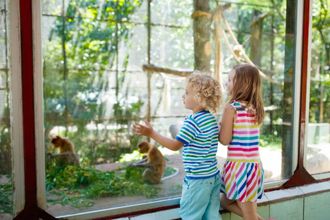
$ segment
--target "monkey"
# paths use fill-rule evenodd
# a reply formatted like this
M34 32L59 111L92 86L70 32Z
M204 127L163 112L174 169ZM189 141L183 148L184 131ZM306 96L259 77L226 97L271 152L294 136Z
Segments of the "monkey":
M56 163L61 166L68 165L79 165L79 160L75 152L73 143L66 138L63 138L57 135L57 136L51 138L51 144L52 142L54 148L57 149L59 149L59 153L57 154L52 154L50 157L53 159L55 159Z
M143 154L146 154L141 161L135 163L130 166L137 167L144 167L145 169L142 175L145 182L151 184L159 184L163 175L165 168L165 160L161 152L154 146L149 143L144 141L139 144L138 143L139 152Z
M239 45L235 45L233 48L234 53L236 57L241 58L242 57L243 49L242 45L238 44Z

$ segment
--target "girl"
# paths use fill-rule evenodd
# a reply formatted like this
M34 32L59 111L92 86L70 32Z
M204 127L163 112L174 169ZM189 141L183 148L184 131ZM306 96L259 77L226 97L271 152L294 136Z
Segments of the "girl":
M229 76L227 87L229 94L229 101L225 106L220 128L219 141L224 145L228 145L227 159L222 172L222 177L224 185L221 190L226 194L221 200L221 206L243 217L244 220L253 220L262 219L257 213L257 199L261 198L263 193L263 170L259 155L259 129L264 117L264 111L261 93L261 81L258 69L252 65L246 64L241 64L234 67Z
M175 139L168 138L155 131L147 121L145 125L141 124L137 124L133 126L134 133L150 137L160 144L169 149L174 150L179 150L183 145L183 154L182 154L185 172L182 195L180 202L180 215L183 220L217 220L221 219L219 213L220 203L219 199L220 183L220 177L216 157L219 130L217 121L214 115L209 112L215 112L219 105L221 96L219 83L209 76L194 73L188 79L185 95L183 97L183 101L186 108L192 111L192 114L186 117L184 123Z

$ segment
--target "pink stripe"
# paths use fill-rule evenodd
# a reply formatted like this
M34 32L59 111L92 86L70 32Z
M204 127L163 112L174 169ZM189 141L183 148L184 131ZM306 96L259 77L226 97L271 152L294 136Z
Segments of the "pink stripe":
M259 157L259 154L257 153L250 154L242 153L228 153L228 157L242 157L246 158L253 157Z
M249 188L251 183L255 177L256 175L256 167L258 166L254 166L253 168L252 175L250 175L250 177L247 182L247 188Z
M226 173L228 173L228 172L231 168L233 164L234 163L230 162L226 164L225 169Z
M244 201L244 199L246 196L246 191L243 191L245 192L241 195L239 200L242 201Z
M230 173L232 173L230 171L232 168L234 164L234 163L231 162L226 165L229 165L225 167L226 174L225 175L225 182L229 182L228 181L230 177Z
M233 151L242 151L247 152L258 151L259 148L257 147L249 148L235 147L230 146L229 145L228 150Z
M244 148L248 148L259 147L259 145L252 145L250 146L243 146L243 149ZM233 144L229 145L229 147L242 147L241 145L231 145Z
M232 132L235 134L258 134L259 132L259 130L245 131L247 130L243 131L239 131L235 130Z
M256 181L254 181L253 185L247 190L248 198L250 195L252 191L253 193L253 191L256 186ZM256 191L258 190L256 189L255 189ZM257 193L256 194L257 196Z
M237 116L240 117L255 117L255 115L247 113L238 113Z
M229 197L228 195L229 198L232 196L233 192L236 187L236 183L234 181L228 193Z
M230 177L230 173L226 173L225 176L225 183L227 183L228 182Z
M241 173L243 169L244 167L245 169L245 165L242 164L239 169L236 175L236 178L239 178Z

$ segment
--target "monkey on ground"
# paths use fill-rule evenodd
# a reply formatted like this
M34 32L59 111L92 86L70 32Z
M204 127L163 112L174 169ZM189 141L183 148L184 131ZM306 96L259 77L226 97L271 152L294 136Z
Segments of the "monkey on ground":
M63 138L57 135L57 136L51 138L51 144L52 142L54 148L57 149L59 149L59 153L57 154L52 154L50 157L55 160L57 164L62 166L65 165L79 165L79 160L75 152L73 143L67 139L65 138Z
M136 167L144 167L145 169L143 173L143 180L147 183L152 184L156 184L160 183L162 177L165 169L165 160L161 152L154 146L147 142L141 142L138 146L140 154L141 153L146 154L146 156L140 161L131 165L131 166Z

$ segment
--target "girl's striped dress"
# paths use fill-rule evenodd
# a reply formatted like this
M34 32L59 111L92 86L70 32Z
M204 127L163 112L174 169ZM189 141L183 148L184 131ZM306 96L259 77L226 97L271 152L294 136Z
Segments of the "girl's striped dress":
M256 122L255 115L246 109L240 102L235 101L230 104L236 110L233 128L232 140L228 147L227 159L222 172L222 178L223 182L222 191L225 193L227 198L231 200L238 200L242 202L253 202L262 197L263 191L263 183L264 175L262 166L259 155L259 126Z

